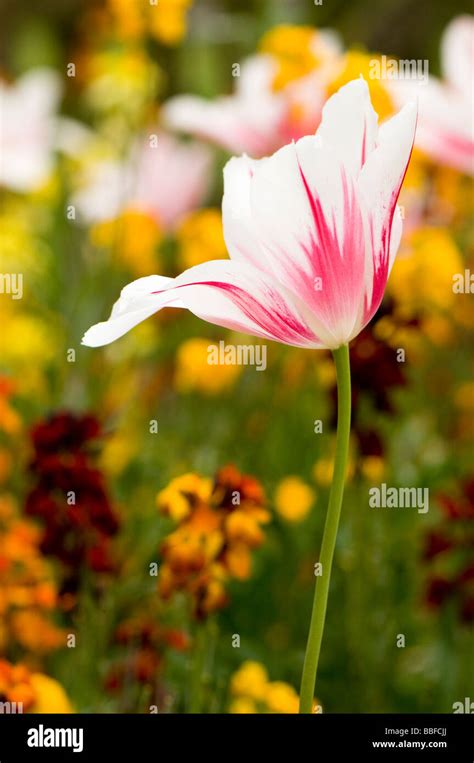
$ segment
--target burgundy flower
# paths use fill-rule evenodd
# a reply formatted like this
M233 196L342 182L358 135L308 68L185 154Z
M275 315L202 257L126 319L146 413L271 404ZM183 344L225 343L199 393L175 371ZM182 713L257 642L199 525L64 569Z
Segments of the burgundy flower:
M446 578L437 577L431 579L429 582L426 593L426 603L431 607L437 609L446 601L453 591L454 587L454 583Z
M467 623L474 621L474 535L474 480L470 478L461 483L460 488L455 492L448 494L443 492L438 495L437 499L442 511L442 518L437 527L427 533L424 540L423 559L433 566L426 585L425 602L431 609L439 609L454 600L456 610L461 621Z
M30 465L30 471L34 478L34 484L25 500L25 512L44 521L44 531L41 544L43 553L57 557L68 569L68 573L76 576L79 569L84 565L97 572L111 571L114 567L109 540L118 532L119 520L110 500L103 474L95 465L95 456L89 445L101 436L101 426L94 416L60 412L34 426L31 435L34 452Z
M429 560L453 547L452 541L440 532L433 531L428 533L425 538L425 544L423 553L423 557L425 560Z
M38 453L68 451L80 449L86 444L100 435L100 424L94 416L90 415L78 416L68 412L60 412L37 424L32 430L31 436L35 449Z

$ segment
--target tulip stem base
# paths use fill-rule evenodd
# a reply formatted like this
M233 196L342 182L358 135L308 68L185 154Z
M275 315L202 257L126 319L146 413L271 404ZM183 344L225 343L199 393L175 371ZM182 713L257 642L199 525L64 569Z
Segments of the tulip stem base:
M344 345L332 352L336 366L337 382L338 414L336 448L333 475L319 561L321 565L321 575L317 577L302 677L300 695L300 713L312 713L314 692L326 614L331 574L343 496L349 444L351 413L351 388L349 350L348 345Z

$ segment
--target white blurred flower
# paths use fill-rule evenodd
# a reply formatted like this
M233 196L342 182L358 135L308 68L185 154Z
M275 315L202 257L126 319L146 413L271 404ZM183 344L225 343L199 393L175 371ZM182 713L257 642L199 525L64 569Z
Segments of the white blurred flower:
M70 200L86 223L91 223L116 217L126 208L133 208L147 213L154 217L165 230L173 229L182 217L200 205L206 196L209 186L212 155L208 148L196 143L184 143L163 132L159 132L154 135L144 136L135 144L126 160L122 162L114 160L95 161L85 167L80 188Z
M61 92L60 77L55 71L44 68L29 71L11 85L0 81L0 107L2 115L2 122L0 136L0 184L19 193L34 190L47 180L53 166L53 156L56 125L55 119Z
M279 65L272 55L259 54L249 58L242 64L240 76L236 78L236 88L233 94L212 101L189 95L173 97L164 105L163 116L168 127L209 140L233 153L247 153L253 157L263 157L290 141L314 132L320 122L322 107L326 97L326 86L329 79L333 76L340 51L339 41L331 32L320 32L314 34L313 46L319 64L309 74L292 81L280 89L274 89L274 83Z
M474 175L474 121L473 98L474 68L474 17L466 15L455 18L444 31L441 45L442 81L432 76L426 82L418 83L414 81L393 81L390 86L397 104L401 105L411 99L417 98L419 106L419 119L417 131L416 145L435 161L469 175Z

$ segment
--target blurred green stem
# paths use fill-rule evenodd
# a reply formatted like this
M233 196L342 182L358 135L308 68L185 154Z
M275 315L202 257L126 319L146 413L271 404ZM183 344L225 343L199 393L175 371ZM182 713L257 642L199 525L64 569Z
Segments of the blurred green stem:
M209 692L209 688L210 668L214 659L214 652L218 635L218 629L217 624L214 618L210 615L204 623L200 623L197 628L191 682L191 697L189 713L203 713L203 705L207 705Z
M205 665L206 653L206 626L203 624L199 624L195 637L193 660L193 666L191 680L191 697L189 709L189 713L201 713L203 696L203 674Z
M332 566L341 510L344 488L350 431L351 409L351 388L349 350L348 345L344 345L333 351L337 374L338 406L337 435L334 468L320 557L321 573L316 582L311 619L302 676L300 695L300 713L311 713L318 666L325 621Z

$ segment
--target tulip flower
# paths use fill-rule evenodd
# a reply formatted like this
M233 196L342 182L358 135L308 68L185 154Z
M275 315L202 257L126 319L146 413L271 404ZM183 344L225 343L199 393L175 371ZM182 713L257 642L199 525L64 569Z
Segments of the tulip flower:
M25 193L36 189L47 180L53 166L53 155L56 126L56 113L59 102L61 89L59 75L51 69L43 68L27 72L12 85L0 82L0 100L2 116L2 128L0 132L0 152L2 159L0 163L0 184L16 192Z
M472 107L472 87L474 72L474 17L466 15L455 18L445 29L441 44L441 63L443 81L430 75L429 79L420 83L409 80L395 80L390 83L392 93L397 103L401 105L408 99L418 98L419 118L416 145L434 161L470 176L474 175L474 121Z
M199 317L220 326L294 346L311 349L326 348L333 350L338 380L338 423L334 471L320 559L323 574L318 577L302 682L301 711L310 713L328 596L330 576L342 500L350 430L350 377L348 343L363 329L379 307L400 240L402 225L396 204L413 147L417 109L410 103L379 129L366 82L362 78L346 84L326 103L318 133L281 148L273 156L257 161L244 157L231 159L224 171L223 223L230 260L211 261L191 268L174 279L155 275L143 278L125 287L108 321L93 326L84 336L83 343L91 347L108 344L163 307L186 308Z
M86 167L82 187L75 193L71 201L83 219L89 223L109 219L117 216L128 207L149 214L166 230L172 230L185 215L199 206L207 194L212 157L209 148L196 142L185 143L164 132L160 131L143 137L134 145L125 161L104 160Z
M142 278L125 287L108 321L93 326L84 336L84 344L92 346L106 345L164 306L185 307L202 319L224 327L298 347L335 349L347 343L359 333L378 309L400 240L402 226L396 203L412 149L416 111L411 104L377 130L377 117L372 108L367 85L362 79L347 84L327 102L317 135L305 137L277 151L272 157L254 161L244 157L231 159L224 171L223 226L230 259L206 262L190 268L174 279L155 275Z
M318 63L310 73L286 84L283 88L275 89L274 84L279 67L273 56L261 54L250 57L242 65L234 94L211 101L191 95L176 96L165 104L162 111L165 122L170 129L184 132L210 141L233 153L247 153L256 158L273 151L292 140L314 131L319 123L328 79L334 75L339 58L340 48L337 39L329 32L320 31L314 35L314 45Z

